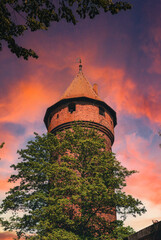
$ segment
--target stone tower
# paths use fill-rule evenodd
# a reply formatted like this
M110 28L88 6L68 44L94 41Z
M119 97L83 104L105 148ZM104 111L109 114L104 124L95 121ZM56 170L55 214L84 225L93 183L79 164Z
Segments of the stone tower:
M85 124L88 123L88 126L92 128L93 127L103 133L107 141L107 149L110 150L112 145L114 141L114 128L117 123L116 116L116 112L109 106L103 101L101 99L98 95L97 85L95 83L93 87L91 85L85 77L82 71L82 65L80 64L78 73L65 92L59 101L47 109L44 119L45 124L49 132L55 133L62 130L70 128L71 124L75 121L80 121Z
M82 65L79 65L79 72L69 86L59 101L47 109L44 119L44 121L48 131L49 132L56 134L57 131L62 131L62 130L70 128L72 123L76 121L81 121L81 126L84 122L85 126L88 122L88 127L94 128L101 132L104 136L106 138L107 150L111 151L111 147L114 141L114 128L117 123L116 116L116 112L109 106L103 101L101 99L98 95L97 85L95 83L93 87L91 85L85 77L82 71ZM113 214L102 214L108 221L112 221L116 220L116 209L113 209Z

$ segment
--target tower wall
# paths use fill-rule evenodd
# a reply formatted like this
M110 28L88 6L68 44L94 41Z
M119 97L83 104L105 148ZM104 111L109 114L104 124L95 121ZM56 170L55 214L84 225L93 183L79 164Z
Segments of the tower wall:
M103 133L106 140L107 148L109 150L110 150L114 140L114 124L112 116L109 113L106 109L102 108L99 104L95 103L79 101L72 101L72 104L75 104L75 109L76 110L71 113L69 110L69 104L71 104L71 101L70 103L66 103L58 107L50 113L48 125L48 131L50 132L54 132L63 130L71 127L71 123L75 121L80 121L85 124L87 123L89 127L94 128L98 130L102 133ZM104 111L104 115L100 114L100 108Z
M101 115L98 108L103 107L98 103L100 102L93 103L89 101L83 102L85 101L77 100L77 101L71 100L70 102L66 101L68 102L62 104L57 107L52 111L50 111L50 114L48 120L48 131L56 134L57 131L62 131L66 129L71 128L71 124L77 121L77 123L83 124L96 129L102 134L103 134L106 141L106 149L111 152L111 147L114 141L114 122L113 118L109 112L104 107L104 115ZM101 213L101 215L107 220L105 221L111 222L116 220L116 209L114 208L112 209L111 210L111 214L107 214ZM70 103L75 104L75 109L76 110L71 113L69 110L69 105L72 104Z

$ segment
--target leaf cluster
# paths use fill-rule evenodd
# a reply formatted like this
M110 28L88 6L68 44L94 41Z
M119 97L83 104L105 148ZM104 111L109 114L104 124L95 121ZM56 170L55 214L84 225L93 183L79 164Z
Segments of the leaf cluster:
M0 148L2 148L4 146L4 142L0 144Z
M35 139L28 142L26 149L18 151L21 161L16 165L11 166L17 173L12 175L8 181L18 183L14 188L10 189L7 196L3 201L1 207L1 215L11 210L13 213L9 220L1 218L1 222L5 230L15 230L19 240L23 235L25 239L41 239L39 240L58 239L86 240L93 239L116 239L117 230L120 225L120 221L108 221L107 216L115 216L116 209L124 219L128 213L134 215L144 213L145 209L140 201L134 198L130 195L126 195L122 190L126 184L125 179L136 171L129 171L120 164L112 153L106 151L106 144L105 139L94 130L87 127L73 126L73 129L54 135L49 133L42 136L35 134Z
M122 10L126 10L131 8L131 4L125 1L101 0L60 0L59 2L50 0L1 0L0 3L0 50L2 50L2 40L6 42L10 51L18 57L22 57L27 61L29 57L38 58L38 55L31 49L27 49L21 46L15 41L18 37L23 36L24 32L28 30L32 31L43 30L47 30L52 22L60 22L63 18L66 22L70 22L76 25L78 17L82 19L86 18L88 16L92 18L99 14L102 9L105 12L109 12L112 14L116 14Z

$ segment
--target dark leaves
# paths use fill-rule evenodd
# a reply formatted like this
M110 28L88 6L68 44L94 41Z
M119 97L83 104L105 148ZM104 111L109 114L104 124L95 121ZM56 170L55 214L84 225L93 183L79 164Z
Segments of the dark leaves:
M93 129L83 128L80 126L74 126L72 131L61 132L56 136L49 134L41 136L35 133L35 140L29 141L26 148L18 151L21 161L11 167L18 172L11 176L9 182L15 182L17 185L9 191L1 206L1 214L11 211L13 214L9 220L1 219L2 226L7 230L12 230L16 229L18 236L25 235L32 239L59 239L60 233L64 237L68 235L68 239L106 239L106 235L112 238L117 231L113 231L119 226L120 221L114 221L116 208L119 214L125 219L127 214L134 215L144 213L145 209L140 201L122 192L122 188L126 185L125 179L136 171L129 171L120 164L112 153L106 151L105 139ZM111 221L106 220L107 214L111 217ZM33 233L37 234L35 236L29 235Z
M121 1L117 2L110 0L61 0L57 2L50 0L1 0L0 3L0 50L2 50L2 42L5 41L8 43L8 46L12 53L16 54L17 57L22 57L27 61L29 57L38 58L38 55L31 49L27 49L23 47L19 46L16 40L19 36L23 36L24 32L28 31L47 30L50 26L52 22L58 22L63 19L70 23L76 24L79 18L83 19L87 17L93 18L100 13L101 9L105 12L110 12L111 14L115 14L122 10L127 10L131 8L131 4L125 1Z

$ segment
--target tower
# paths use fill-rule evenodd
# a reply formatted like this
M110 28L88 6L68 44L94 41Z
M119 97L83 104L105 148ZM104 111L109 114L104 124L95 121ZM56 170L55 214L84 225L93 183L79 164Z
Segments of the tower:
M88 124L88 127L97 129L100 133L104 134L106 140L107 150L111 151L111 147L114 141L114 128L117 123L116 116L116 112L109 106L103 101L101 99L98 95L98 91L96 83L93 87L91 85L85 77L82 71L82 66L80 63L79 68L79 72L64 93L60 100L53 105L47 109L44 119L45 124L49 132L56 134L57 131L61 131L67 129L71 127L72 123L81 121L81 125L85 125ZM107 221L112 221L116 220L116 208L112 209L113 214L103 214Z
M70 128L72 123L75 121L81 121L81 124L86 124L87 122L89 127L93 128L93 127L103 133L107 143L107 149L110 150L112 145L114 141L114 128L117 123L116 116L116 112L109 106L103 101L101 99L98 95L98 91L96 83L93 87L91 85L85 77L82 71L82 66L80 62L79 68L79 72L64 93L60 100L53 105L47 109L44 119L45 124L49 132L54 133Z

